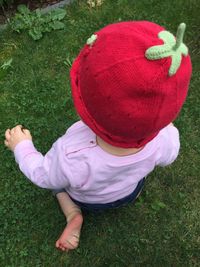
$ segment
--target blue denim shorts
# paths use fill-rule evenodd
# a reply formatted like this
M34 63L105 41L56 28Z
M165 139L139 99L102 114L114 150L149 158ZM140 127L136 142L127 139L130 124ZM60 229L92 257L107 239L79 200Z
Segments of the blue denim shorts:
M74 199L69 195L70 197L76 205L78 205L81 209L89 211L98 211L110 209L115 208L117 208L124 205L135 201L141 192L144 186L145 180L145 178L143 178L143 179L139 181L137 186L133 192L127 196L123 198L113 202L102 204L96 204L86 203L80 202ZM61 189L59 190L54 190L52 191L54 196L59 193L63 192L67 192L66 191L65 189Z

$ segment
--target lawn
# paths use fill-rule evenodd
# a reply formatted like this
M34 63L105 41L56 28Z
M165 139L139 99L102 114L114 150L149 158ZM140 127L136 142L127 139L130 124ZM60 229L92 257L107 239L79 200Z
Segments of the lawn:
M199 85L200 79L199 24L199 1L195 0L164 1L152 0L104 0L104 4L97 8L88 8L86 1L76 1L66 8L65 29L45 34L41 40L35 41L25 34L12 33L9 29L0 33L0 67L6 59L13 58L12 66L8 71L6 76L0 80L0 163L0 189L0 267L94 267L181 266L200 266L200 129L200 110ZM85 222L82 233L80 246L77 250L67 254L56 250L54 244L65 224L65 220L57 204L50 191L38 188L30 183L20 172L11 153L3 145L5 129L22 123L31 130L36 147L43 153L47 152L55 140L65 132L67 128L77 120L70 93L69 73L70 65L80 49L94 31L110 23L123 20L150 20L162 25L175 34L178 24L185 21L187 27L184 41L188 45L193 63L193 74L188 97L183 109L175 124L179 128L181 137L181 148L179 157L174 164L168 167L156 169L147 180L145 188L140 198L135 205L131 204L125 207L96 215L91 213L85 213Z

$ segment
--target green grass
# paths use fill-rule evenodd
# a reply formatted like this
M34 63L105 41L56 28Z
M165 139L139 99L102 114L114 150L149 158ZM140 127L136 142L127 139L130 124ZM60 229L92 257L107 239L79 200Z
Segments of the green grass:
M8 30L1 33L0 38L0 66L6 59L13 58L12 66L5 77L0 80L0 160L1 164L0 173L0 266L5 267L63 267L94 267L177 266L200 266L200 154L200 111L199 84L200 80L199 41L199 1L191 0L168 1L146 0L135 1L129 0L105 0L103 6L97 9L89 9L84 1L77 1L67 8L66 27L64 31L56 31L45 35L42 40L35 42L25 34L19 35ZM77 120L70 95L69 68L63 63L67 59L72 60L94 31L109 23L116 22L120 20L149 20L163 25L175 34L179 22L185 22L187 26L185 38L185 42L189 47L193 65L193 76L187 101L176 123L181 135L181 149L179 157L172 166L165 168L158 168L149 177L142 195L135 205L131 205L97 215L89 213L85 214L85 220L79 249L68 254L57 251L54 247L54 242L61 232L65 224L65 220L55 200L49 191L40 189L30 183L20 172L10 152L5 149L3 142L6 128L22 123L31 130L37 148L44 153L48 151L52 144L73 122Z

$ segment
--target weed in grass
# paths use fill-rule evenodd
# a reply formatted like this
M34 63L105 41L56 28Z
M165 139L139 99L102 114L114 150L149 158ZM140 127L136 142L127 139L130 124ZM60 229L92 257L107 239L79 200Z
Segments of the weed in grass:
M71 60L68 56L64 62L63 62L65 65L66 66L69 68L71 68L72 64L74 59Z
M0 67L0 80L4 78L6 74L8 69L10 68L13 60L11 57L10 59L4 62Z
M93 8L101 6L103 4L104 0L87 0L87 3L90 8Z
M44 15L40 9L36 9L35 11L31 11L24 5L19 5L17 11L18 9L18 13L16 13L14 17L11 19L10 24L12 30L17 32L19 33L24 30L28 31L28 33L33 39L34 40L38 40L42 38L43 37L43 33L47 32L51 32L53 30L57 30L64 29L64 23L60 21L65 17L66 13L65 9L58 8L49 12L45 14Z

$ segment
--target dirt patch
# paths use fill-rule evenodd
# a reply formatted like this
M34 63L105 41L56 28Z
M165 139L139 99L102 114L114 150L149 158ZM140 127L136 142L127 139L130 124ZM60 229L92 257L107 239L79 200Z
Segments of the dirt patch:
M17 9L17 6L21 4L25 4L30 10L34 10L38 8L44 8L50 5L53 5L57 3L61 2L61 0L31 0L33 1L25 0L16 0L18 1L14 1L14 3L8 6L0 7L0 24L4 24L10 17L14 15Z

